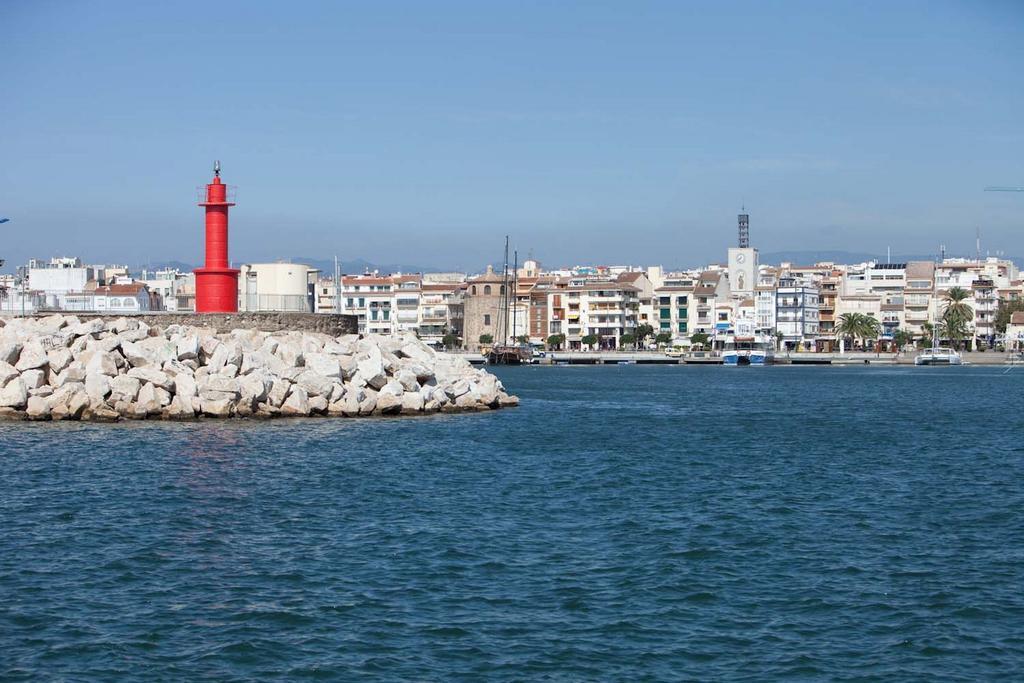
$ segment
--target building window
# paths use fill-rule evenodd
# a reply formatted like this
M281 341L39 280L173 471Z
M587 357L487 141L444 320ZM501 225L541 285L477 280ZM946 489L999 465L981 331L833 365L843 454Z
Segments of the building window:
M471 295L477 295L477 288L474 284L471 288Z
M484 288L484 295L491 295L492 291L490 285L485 285Z
M687 304L687 297L685 296L681 296L677 297L677 305L680 306L686 306Z
M490 314L485 314L484 317L484 325L486 326L490 326L491 324L491 318Z
M679 322L678 325L678 332L682 333L686 333L687 331L687 323L685 322Z
M677 310L677 317L681 319L686 319L687 317L687 309L685 308L681 308Z
M670 319L671 316L670 313L671 312L669 308L661 308L659 312L659 316L661 320Z
M667 331L671 329L671 325L670 322L664 321L660 323L660 329L663 330Z
M670 297L665 296L667 297L660 297L659 300L659 304L661 305L668 306L670 303Z

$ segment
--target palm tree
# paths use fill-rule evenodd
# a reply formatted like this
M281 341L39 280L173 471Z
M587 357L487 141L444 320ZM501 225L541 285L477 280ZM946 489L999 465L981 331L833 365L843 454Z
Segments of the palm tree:
M954 287L944 292L942 298L944 307L941 320L946 329L946 335L959 349L959 341L969 335L969 328L968 323L974 319L974 309L965 301L972 295L968 291L960 287Z
M845 353L845 341L848 337L855 342L860 333L863 326L862 319L864 314L856 313L845 313L840 315L834 326L834 331L840 343L840 353Z
M835 325L835 332L840 341L840 353L845 352L844 340L849 337L855 342L858 338L862 339L865 345L867 340L877 338L881 331L881 325L877 319L870 315L859 313L843 313Z
M863 345L866 347L867 340L872 339L877 339L880 335L882 331L881 323L873 316L869 315L863 315L861 322L861 336Z

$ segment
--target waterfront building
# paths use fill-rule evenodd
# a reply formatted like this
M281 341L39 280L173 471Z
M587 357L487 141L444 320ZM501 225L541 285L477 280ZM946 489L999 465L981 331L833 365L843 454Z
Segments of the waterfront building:
M722 270L708 270L700 274L694 286L693 297L695 301L695 322L691 322L688 327L690 334L697 333L703 333L713 337L720 331L724 332L728 330L729 325L727 321L723 322L718 321L718 303L729 304L730 289L727 278ZM690 316L690 320L694 321L694 316Z
M671 333L674 345L684 346L689 344L689 337L695 333L691 322L695 320L696 302L694 294L696 284L695 279L686 275L676 276L669 275L664 278L664 284L653 290L653 307L656 312L656 321L651 324L656 333Z
M935 263L927 261L909 261L906 268L906 283L903 294L903 323L902 328L914 335L924 335L926 331L925 324L931 322L935 319L934 283Z
M368 274L356 276L342 276L342 313L354 315L358 318L358 329L360 333L391 334L393 329L393 293L394 283L391 277Z
M68 294L65 309L71 311L77 310L113 313L137 313L158 310L154 308L155 299L144 282L134 282L98 286L92 292L80 294Z
M580 350L584 349L583 338L593 335L597 338L596 349L620 349L622 335L635 333L638 318L640 290L636 286L615 280L598 281L574 278L566 287L553 290L549 295L548 309L550 313L549 328L563 330L558 333L565 334L567 347L571 350Z
M1012 351L1024 351L1024 311L1016 311L1011 314L1009 322L1007 326L1005 335L1006 349Z
M240 269L240 275L238 279L238 310L248 312L270 311L277 312L313 312L315 308L315 291L319 270L303 264L285 263L263 263L261 264L243 264Z
M47 262L37 259L30 260L27 269L28 289L44 294L53 301L55 308L61 299L69 292L84 292L88 282L96 280L96 270L91 266L84 265L78 257L57 257L51 259Z
M152 310L162 310L170 312L179 312L179 293L183 284L190 281L194 282L194 273L183 273L177 269L166 268L154 271L142 270L139 281L145 284L151 293L159 298L159 305Z
M468 279L464 302L464 345L469 351L478 352L489 345L480 341L482 336L487 335L492 339L492 343L503 344L510 340L498 337L503 335L505 328L504 296L505 292L503 275L495 272L492 266L488 266L485 274Z
M836 310L836 319L839 320L844 314L853 313L859 313L873 317L881 323L882 317L882 294L859 294L847 295L843 294L837 297ZM845 350L844 339L838 339L840 350Z
M411 333L418 334L420 325L420 311L421 277L417 274L407 275L397 274L392 277L392 309L394 313L391 329L393 333Z
M463 337L463 296L465 289L461 282L453 282L445 283L428 281L425 279L421 282L419 304L419 336L424 342L436 346L441 345L445 334L452 333L461 338Z

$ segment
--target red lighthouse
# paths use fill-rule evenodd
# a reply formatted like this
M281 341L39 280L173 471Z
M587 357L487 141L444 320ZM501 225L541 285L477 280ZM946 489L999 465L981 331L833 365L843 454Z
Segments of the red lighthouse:
M227 186L222 183L220 177L220 165L218 160L214 167L215 176L210 184L206 185L205 192L199 205L205 207L206 250L204 267L195 270L196 282L196 312L236 312L238 308L238 282L239 270L229 266L228 255L228 210L235 202L228 201Z

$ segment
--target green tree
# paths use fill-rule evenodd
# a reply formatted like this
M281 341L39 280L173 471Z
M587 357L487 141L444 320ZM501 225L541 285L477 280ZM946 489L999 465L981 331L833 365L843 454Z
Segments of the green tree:
M482 334L479 338L479 343L483 345L489 345L493 343L493 336L490 334Z
M455 348L460 345L460 339L457 334L450 332L443 336L442 343L444 347L450 350Z
M620 346L630 346L635 345L637 340L636 335L629 333L625 333L620 338Z
M1024 311L1024 299L1010 301L1006 300L1000 300L997 311L995 321L995 325L998 332L1005 333L1011 317L1012 313L1017 312Z
M659 332L655 338L655 342L660 346L667 345L671 343L673 337L670 332Z
M971 295L968 291L960 287L954 287L942 293L942 301L944 305L942 316L942 320L947 321L954 319L958 319L966 322L974 319L974 312L972 307L967 302Z
M654 335L654 329L652 325L646 323L639 325L636 329L636 336L638 340L642 343L648 338Z
M592 334L588 334L581 339L582 344L587 346L593 349L594 345L598 343L599 339L596 335Z
M529 343L529 339L528 336L524 335L519 335L521 336L516 337L516 341L520 344L525 344Z
M940 339L948 339L955 349L960 349L963 341L969 337L971 333L967 321L961 319L958 317L954 316L947 320L944 319L939 322L938 329Z
M547 346L551 349L561 349L565 342L565 334L553 334L548 337L547 342Z
M896 329L893 333L892 337L893 341L899 351L905 347L905 346L913 344L914 336L911 332L901 329Z
M878 338L881 331L881 323L872 316L860 313L844 313L839 318L835 326L836 337L849 338L855 341L860 338L865 349L868 340Z
M690 340L691 344L702 347L703 348L708 342L710 338L706 333L701 333L699 332L691 335Z

